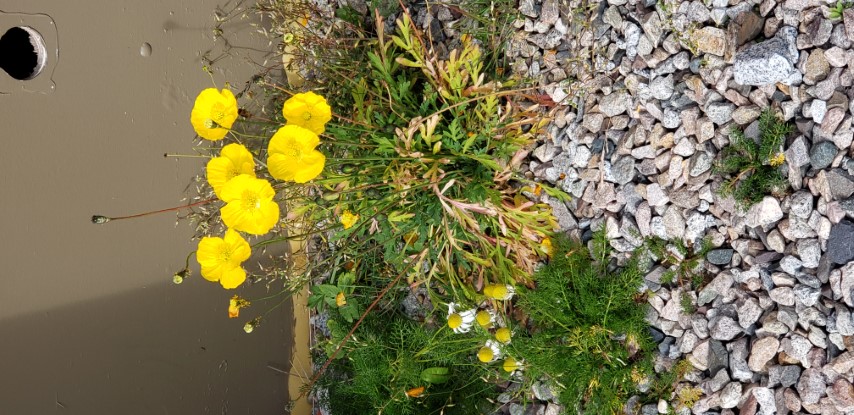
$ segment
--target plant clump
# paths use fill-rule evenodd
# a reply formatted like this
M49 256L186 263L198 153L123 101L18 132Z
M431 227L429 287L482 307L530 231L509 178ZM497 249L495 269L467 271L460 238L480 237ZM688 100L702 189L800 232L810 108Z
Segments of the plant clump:
M759 117L759 135L756 140L745 136L744 131L734 128L730 134L730 145L724 148L716 170L720 173L729 176L722 184L719 191L722 196L732 196L740 206L746 208L762 200L764 196L771 194L780 196L788 184L779 167L786 161L782 149L786 136L793 131L792 125L784 122L770 109L765 109Z

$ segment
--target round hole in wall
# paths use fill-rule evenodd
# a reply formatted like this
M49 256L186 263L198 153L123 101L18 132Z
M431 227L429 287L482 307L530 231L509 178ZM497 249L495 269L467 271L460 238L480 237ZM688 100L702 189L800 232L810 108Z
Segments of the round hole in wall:
M36 30L26 26L19 26L9 29L0 39L0 67L16 80L29 80L38 76L45 67L47 62L47 50L43 38Z

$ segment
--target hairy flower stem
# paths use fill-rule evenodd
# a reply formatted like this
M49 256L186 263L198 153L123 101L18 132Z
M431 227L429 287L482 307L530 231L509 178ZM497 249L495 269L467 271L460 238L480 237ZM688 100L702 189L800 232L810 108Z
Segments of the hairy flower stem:
M91 220L95 224L101 224L117 220L129 219L152 215L162 213L173 211L177 211L210 203L217 200L216 198L203 200L189 204L180 206L137 214L125 216L113 217L109 217L101 215L93 215Z

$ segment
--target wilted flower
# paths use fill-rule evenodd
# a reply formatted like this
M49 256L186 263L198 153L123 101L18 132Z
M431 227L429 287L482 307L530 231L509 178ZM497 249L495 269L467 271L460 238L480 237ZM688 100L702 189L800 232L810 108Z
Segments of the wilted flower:
M492 310L481 310L477 312L476 318L478 323L481 327L487 328L492 327L496 320L496 313Z
M512 357L507 357L503 363L502 367L505 372L511 373L522 368L522 364Z
M503 327L498 329L495 333L495 338L500 342L504 344L509 344L511 341L511 332L509 328Z
M236 295L234 295L229 301L228 314L229 318L237 318L239 315L239 310L250 305L250 301L243 299Z

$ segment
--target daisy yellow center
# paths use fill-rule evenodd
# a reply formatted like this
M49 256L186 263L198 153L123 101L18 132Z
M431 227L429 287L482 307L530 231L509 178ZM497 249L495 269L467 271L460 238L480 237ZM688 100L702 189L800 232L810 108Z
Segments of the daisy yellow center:
M448 318L448 325L451 329L455 329L460 328L463 322L462 318L459 314L455 313L451 314Z
M511 338L511 333L509 329L505 328L501 328L496 331L495 335L496 339L503 343L507 343L510 342Z
M488 311L482 310L477 313L476 318L480 326L488 326L491 320L491 317Z
M494 298L498 299L502 299L506 296L508 291L507 290L506 286L502 285L497 285L493 287L491 295Z
M257 193L249 190L243 192L241 200L243 209L248 210L255 210L260 209L261 205L261 199Z
M516 360L511 357L509 357L504 361L503 366L503 370L507 372L512 372L517 369L518 365L516 361Z
M493 360L494 354L491 348L487 347L482 347L478 352L477 356L480 361L485 363L489 362Z

